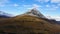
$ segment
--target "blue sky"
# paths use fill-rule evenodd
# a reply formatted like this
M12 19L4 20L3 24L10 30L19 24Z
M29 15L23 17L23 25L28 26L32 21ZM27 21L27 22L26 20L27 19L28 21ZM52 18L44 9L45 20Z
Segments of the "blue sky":
M57 20L60 20L60 0L0 0L0 11L3 11L10 14L17 15L22 14L33 8L37 8L42 14L49 18L53 18Z

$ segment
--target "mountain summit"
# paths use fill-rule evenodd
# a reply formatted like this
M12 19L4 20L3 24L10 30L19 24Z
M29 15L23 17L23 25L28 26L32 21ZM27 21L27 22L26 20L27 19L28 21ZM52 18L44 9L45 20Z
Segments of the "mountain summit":
M25 15L36 16L36 17L45 18L45 16L40 13L37 9L33 9L29 10L29 11L25 13Z

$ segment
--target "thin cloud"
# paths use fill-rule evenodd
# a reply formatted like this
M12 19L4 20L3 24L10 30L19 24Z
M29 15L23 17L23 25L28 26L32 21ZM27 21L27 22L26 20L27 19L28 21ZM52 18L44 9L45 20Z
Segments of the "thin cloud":
M0 7L4 7L5 5L4 4L0 4Z
M44 3L45 2L49 2L50 1L52 3L60 3L60 0L34 0L36 1Z
M38 8L42 6L35 4L31 5L34 7L32 8Z
M60 7L57 5L52 5L51 7L56 9Z
M46 18L51 19L55 19L56 21L60 21L60 17L58 16L46 16Z
M33 5L31 5L23 5L23 7L29 7Z
M4 4L9 2L9 0L0 0L0 4Z
M42 6L35 4L31 4L33 5L22 5L25 7L36 7L37 8Z
M50 0L36 0L36 1L44 3L42 2L48 2Z
M60 6L60 3L57 5Z
M46 7L50 7L50 5L46 5Z
M60 3L60 0L51 0L52 3Z
M14 7L20 6L17 4L13 4Z
M60 21L60 17L59 16L55 16L53 17L52 15L52 18L58 21Z
M37 4L33 4L31 5L23 5L23 6L28 8L26 9L29 9L36 8L36 9L41 7L43 7Z
M57 5L46 5L45 7L47 8L44 10L53 10L54 11L58 9L60 7Z
M9 0L0 0L0 7L6 6L4 5L7 3L9 3Z

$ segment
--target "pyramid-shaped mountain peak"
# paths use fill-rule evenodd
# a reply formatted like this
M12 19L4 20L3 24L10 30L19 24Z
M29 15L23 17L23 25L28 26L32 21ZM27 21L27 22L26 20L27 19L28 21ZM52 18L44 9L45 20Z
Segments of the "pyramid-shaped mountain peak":
M28 12L34 13L38 13L40 12L36 9L32 9Z
M46 18L45 17L44 15L40 13L41 12L36 9L32 9L28 11L24 14L27 15L34 16L42 18Z
M41 14L37 9L32 9L27 12L29 14L30 13L34 15Z

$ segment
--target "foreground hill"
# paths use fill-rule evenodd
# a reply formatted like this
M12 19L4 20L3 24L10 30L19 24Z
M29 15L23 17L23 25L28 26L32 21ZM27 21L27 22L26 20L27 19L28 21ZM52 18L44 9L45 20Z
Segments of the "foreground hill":
M47 19L40 18L32 16L26 15L22 15L24 16L17 16L12 18L0 19L0 32L2 32L10 34L60 34L60 26L56 24L51 24L49 20Z

